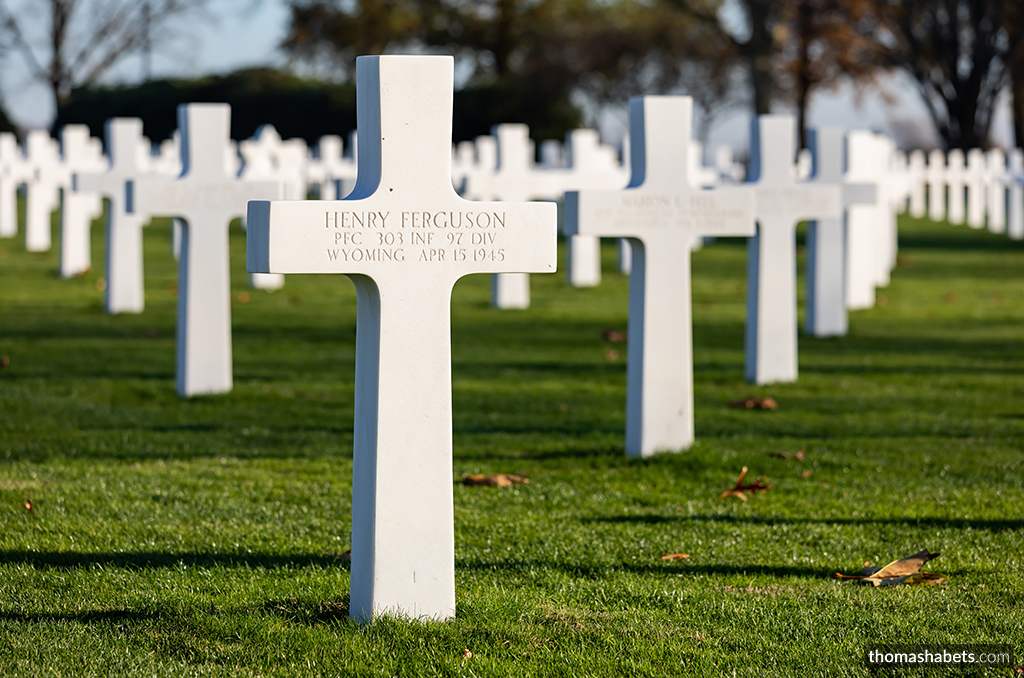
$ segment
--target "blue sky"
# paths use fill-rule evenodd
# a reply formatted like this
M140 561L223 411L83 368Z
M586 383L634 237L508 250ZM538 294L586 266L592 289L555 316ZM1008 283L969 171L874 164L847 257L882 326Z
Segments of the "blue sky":
M155 54L153 61L154 76L195 76L213 72L224 72L245 66L285 63L277 47L284 35L288 14L283 0L210 0L208 15L199 19L193 18L172 27L180 37L171 50ZM882 83L894 100L890 105L877 93L869 93L858 101L852 88L845 87L836 92L821 93L813 100L809 116L811 126L838 125L848 129L867 128L890 133L900 140L900 131L912 130L928 137L934 134L924 108L918 99L912 84L895 76ZM17 56L10 54L0 76L9 112L16 122L29 127L46 127L52 119L53 111L48 90L31 82ZM740 150L746 148L750 116L742 109L724 115L712 129L709 146L728 145ZM626 130L626 115L624 106L606 111L599 120L602 136L615 144ZM138 57L124 60L105 79L109 82L133 82L139 80L143 68ZM1009 146L1012 136L1008 102L1003 101L994 125L995 142ZM30 6L35 0L21 0ZM9 4L18 7L18 0Z

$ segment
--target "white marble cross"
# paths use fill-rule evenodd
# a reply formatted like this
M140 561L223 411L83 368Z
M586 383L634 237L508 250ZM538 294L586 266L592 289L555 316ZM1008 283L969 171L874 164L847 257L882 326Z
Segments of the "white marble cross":
M565 233L630 239L632 254L629 294L626 430L626 453L637 458L690 447L694 440L694 421L690 254L693 240L706 236L746 236L754 233L754 201L751 189L739 188L704 191L692 189L688 175L693 103L691 97L639 97L629 99L632 177L625 190L567 192L565 199Z
M745 339L745 379L758 384L795 381L798 373L797 346L796 227L799 221L807 219L838 219L842 217L842 194L839 186L796 183L793 177L796 131L795 119L790 116L761 116L751 121L751 168L748 184L755 188L756 204L757 234L748 240L747 309Z
M66 125L61 132L61 141L64 170L69 174L64 184L60 215L60 241L59 274L64 278L70 278L84 274L91 269L91 246L90 239L91 221L102 213L102 200L100 194L72 190L73 175L77 172L93 172L102 171L104 164L101 144L90 137L88 127L84 125Z
M873 308L876 302L876 286L883 282L879 274L883 253L883 242L885 238L888 206L885 202L884 177L885 168L882 150L874 133L866 130L854 130L848 134L847 177L851 181L875 183L878 187L878 200L872 204L850 205L847 214L845 281L846 307L851 310Z
M945 219L947 211L946 186L946 174L947 170L945 153L938 149L934 149L928 153L928 163L926 176L928 191L928 217L933 221L941 221Z
M544 195L545 188L540 185L533 170L534 144L530 139L528 127L523 124L501 124L494 127L492 134L496 140L497 158L496 170L489 182L490 194L487 198L516 202L552 196ZM495 273L492 277L491 305L499 309L524 309L530 306L530 287L529 274L520 272Z
M61 167L58 145L45 130L31 130L28 135L25 142L26 149L25 158L31 172L26 181L25 214L25 246L27 251L34 252L50 251L52 240L51 214L58 205L59 178Z
M613 147L601 145L598 130L578 129L567 133L566 148L569 161L564 183L563 190L621 190L629 183L628 172L619 165L616 152ZM575 287L590 287L600 284L601 270L600 237L576 234L566 238L566 272L568 284Z
M1006 156L1002 148L992 148L986 152L985 174L988 187L986 199L986 209L988 217L988 230L993 233L1003 233L1006 229L1006 204L1008 175L1006 165Z
M356 59L359 170L356 188L344 201L250 202L248 211L247 260L249 271L348 274L357 289L357 316L350 617L364 622L384 613L445 620L455 615L450 302L454 283L471 273L555 272L557 215L554 203L472 202L458 197L451 180L451 138L454 61L451 56L381 56Z
M1009 205L1007 232L1009 238L1016 240L1024 239L1024 149L1017 148L1010 150L1009 161L1010 186L1008 199Z
M982 228L985 224L985 210L987 199L984 152L978 148L968 150L967 159L967 168L965 174L965 182L967 191L967 225L972 228Z
M909 204L908 209L910 216L917 219L923 218L926 214L926 197L925 188L927 180L927 171L924 152L920 149L910 152L907 169L908 175Z
M805 324L806 332L816 337L845 336L848 331L848 315L845 296L846 224L845 215L837 219L819 219L808 224L806 252L807 287ZM855 183L844 180L846 145L845 131L837 126L808 130L809 145L813 160L812 175L815 183L842 186L844 208L859 204L874 204L878 198L876 182Z
M107 313L141 313L144 308L144 288L142 226L149 218L141 213L129 213L126 194L128 182L141 176L144 171L140 163L140 148L144 146L141 120L137 118L111 118L104 125L109 167L108 171L101 173L78 172L73 179L74 190L86 193L98 193L110 200L106 220L106 274L105 309Z
M7 238L16 237L18 230L17 199L17 192L18 186L29 178L29 167L21 153L16 136L9 132L1 132L0 137L0 238Z
M951 149L947 155L946 181L948 189L948 195L947 220L953 224L963 224L965 220L965 194L966 172L965 155L961 149Z
M136 179L129 183L129 211L183 219L179 262L176 367L177 393L182 396L227 392L232 389L231 325L228 227L232 219L244 215L248 199L272 199L280 196L281 184L270 181L241 181L230 172L225 159L229 151L230 107L226 104L182 104L178 108L183 174L176 180L153 176Z

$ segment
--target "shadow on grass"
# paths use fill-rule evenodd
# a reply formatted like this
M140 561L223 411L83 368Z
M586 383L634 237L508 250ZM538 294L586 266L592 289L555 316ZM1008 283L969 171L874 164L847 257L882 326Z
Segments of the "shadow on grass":
M263 606L263 612L282 618L292 623L311 626L345 624L349 623L349 599L316 602L301 600L294 598L267 601Z
M0 612L0 620L24 623L42 623L59 621L63 622L68 621L88 624L99 623L107 623L120 624L128 622L136 622L148 619L154 619L165 615L158 613L134 610L90 610L73 613L50 613Z
M637 564L628 564L618 563L601 566L539 560L511 561L496 562L477 560L457 562L455 570L488 572L527 573L540 569L545 570L555 570L579 577L592 578L602 577L613 572L628 572L638 574L699 574L723 576L736 575L756 575L779 578L796 577L826 579L834 577L833 571L802 567L782 566L770 566L754 564L720 565L699 565L688 562L684 564L675 564L664 562Z
M641 523L648 524L704 522L762 525L795 524L876 525L900 525L912 527L959 529L973 529L993 531L1014 530L1024 529L1024 519L983 520L929 517L881 518L803 518L748 516L738 516L726 514L702 514L691 516L642 515L638 516L612 516L585 520L591 523Z
M224 554L188 552L184 553L136 552L111 553L57 552L0 551L0 564L24 564L39 568L50 568L72 570L96 566L129 569L146 569L192 567L227 567L275 569L294 569L311 567L348 569L349 563L338 555L285 554Z

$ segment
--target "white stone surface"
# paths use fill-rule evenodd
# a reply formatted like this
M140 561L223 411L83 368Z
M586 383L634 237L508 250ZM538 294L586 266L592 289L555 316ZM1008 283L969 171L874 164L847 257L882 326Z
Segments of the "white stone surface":
M984 153L980 148L969 149L967 156L967 166L965 174L967 223L969 227L977 229L985 226L985 207L987 201L985 175L985 162Z
M1012 239L1019 240L1024 239L1024 149L1017 148L1011 150L1009 157L1009 185L1007 234Z
M1004 233L1006 229L1006 210L1007 188L1009 177L1006 165L1006 156L1002 148L994 148L987 151L985 155L985 169L987 189L986 200L987 224L989 231L993 233Z
M812 219L838 219L842 217L842 192L839 186L794 182L793 163L796 152L796 123L792 116L761 116L751 121L751 166L748 184L755 189L757 234L748 240L747 293L747 309L745 339L745 379L758 384L795 381L798 375L797 342L796 229L798 221Z
M861 310L874 307L876 300L876 288L881 282L879 271L883 250L882 244L886 231L887 209L884 185L884 158L875 134L866 130L855 130L848 133L847 150L847 180L861 183L876 183L879 191L878 201L873 204L851 205L847 211L846 257L845 274L846 307L850 310Z
M91 247L90 236L92 220L102 214L102 199L98 192L72 191L72 175L77 172L98 172L104 169L105 163L99 141L90 137L88 127L83 125L66 125L61 132L61 146L64 171L67 177L63 184L60 218L60 238L59 273L62 278L72 278L83 274L91 269Z
M142 227L148 220L148 216L140 213L128 213L127 183L143 175L141 148L146 144L142 135L142 121L137 118L112 118L105 123L105 134L109 165L108 171L101 173L82 172L76 174L73 181L75 190L87 193L98 193L109 200L105 230L106 252L106 286L104 306L107 313L141 313L144 308L144 289Z
M230 287L228 229L231 220L244 214L248 199L274 199L282 194L280 183L270 181L243 181L236 178L225 160L229 152L230 107L225 104L184 104L178 107L178 123L181 133L183 174L176 180L152 176L133 180L130 184L130 211L159 216L177 217L184 221L179 266L176 360L177 393L182 396L228 392L232 387Z
M470 273L554 272L556 265L556 205L548 203L474 203L458 197L451 181L451 127L454 62L450 56L388 56L357 58L357 112L360 135L358 184L344 201L253 202L249 204L247 261L250 272L350 274L357 288L357 326L351 590L349 615L361 621L387 613L442 620L455 614L453 518L450 303L452 287L459 278Z
M946 184L946 156L940 149L933 149L928 155L927 179L928 195L928 216L933 221L944 221L947 211Z
M58 145L45 130L30 130L25 141L25 158L30 170L30 174L26 181L25 210L25 247L28 252L42 252L51 250L52 240L52 213L58 205L61 165Z
M845 336L848 332L848 315L845 295L846 269L846 211L840 219L820 219L808 223L806 252L807 286L805 324L806 333L818 337ZM876 183L852 183L844 179L846 148L845 130L837 127L824 127L819 129L808 130L809 149L812 153L813 165L812 177L816 184L842 186L844 208L854 205L876 203L878 191Z
M926 191L927 175L926 158L924 152L920 150L915 150L910 153L908 165L909 201L908 211L911 217L920 219L926 215Z
M17 197L17 188L30 177L30 169L24 158L18 145L17 138L13 133L3 132L0 136L0 238L11 238L16 236L18 232Z
M629 302L627 383L626 453L638 458L664 451L676 451L689 447L694 442L694 422L690 255L692 241L706 235L735 236L751 235L754 231L753 191L743 188L697 191L689 183L689 148L692 122L692 99L688 97L646 97L629 99L632 178L626 190L567 192L565 199L565 231L601 237L629 238L632 254Z
M966 219L965 199L966 185L966 165L964 153L961 149L951 149L947 155L946 182L947 186L947 219L950 223L959 225L964 223Z

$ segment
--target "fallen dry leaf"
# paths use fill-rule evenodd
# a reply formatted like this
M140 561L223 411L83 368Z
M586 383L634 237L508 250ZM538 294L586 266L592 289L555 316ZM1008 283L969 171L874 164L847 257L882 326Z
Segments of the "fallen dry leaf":
M3 355L0 359L0 369L6 369L10 364L10 359L8 355Z
M930 553L926 549L915 554L892 562L882 568L867 566L863 569L861 575L844 575L836 572L836 577L842 579L854 579L873 586L887 586L905 584L935 584L945 580L946 576L940 573L924 572L920 571L921 566L940 555L939 553Z
M802 477L805 478L809 478L814 472L809 469L802 472Z
M104 278L100 278L95 281L95 289L99 291L105 291L107 287L107 283Z
M748 467L744 466L734 486L722 493L721 498L731 496L735 496L744 501L748 500L746 494L748 492L752 494L758 491L765 491L771 488L773 485L765 485L763 482L766 476L761 476L758 480L753 483L745 484L743 482L748 471Z
M760 398L749 397L749 398L739 400L728 403L729 408L743 409L778 410L778 405L776 401L770 397Z
M530 483L529 479L517 475L509 474L497 474L491 475L477 474L473 474L465 477L463 481L463 485L474 486L505 487L517 484L521 484Z
M464 660L472 658L473 654L468 648L463 650L463 658Z
M659 557L663 560L675 561L687 559L691 557L689 554L681 553L674 553L670 554L666 554Z
M618 359L619 355L618 351L614 349L606 349L605 354L606 358L610 361L614 361Z
M614 343L623 343L627 342L628 338L627 332L610 329L606 329L601 333L604 340Z
M945 296L945 301L948 303L955 303L957 299L957 294L954 292L948 292Z
M800 462L804 461L805 455L804 451L802 449L795 453L781 452L773 452L769 453L769 456L777 457L785 459L793 459Z
M237 296L238 302L241 304L249 304L251 297L249 293L242 291Z
M29 513L34 514L35 514L33 503L31 500L26 500L23 504L23 506Z

